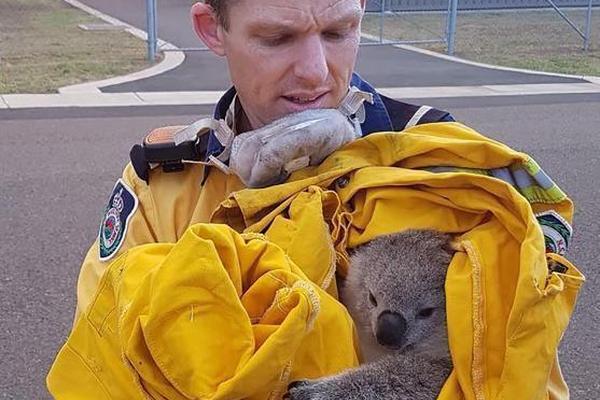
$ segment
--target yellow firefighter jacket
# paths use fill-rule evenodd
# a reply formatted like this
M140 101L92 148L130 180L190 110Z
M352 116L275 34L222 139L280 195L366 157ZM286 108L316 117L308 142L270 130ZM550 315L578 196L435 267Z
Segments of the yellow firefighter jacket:
M79 297L80 315L65 346L61 350L48 376L48 387L56 398L201 398L205 399L278 398L289 380L326 375L357 364L352 324L344 308L336 300L335 271L343 276L348 266L346 250L371 240L374 236L410 228L428 228L457 234L463 250L454 257L447 274L446 289L449 341L454 368L438 399L565 399L569 396L557 363L557 346L569 320L583 276L561 255L569 241L572 202L541 170L533 160L456 123L417 126L402 133L371 134L334 153L319 166L297 172L287 183L269 188L236 191L240 182L209 178L205 186L199 188L200 170L188 170L177 184L157 173L149 187L135 180L127 169L124 176L139 200L120 256L106 267L91 248L81 273ZM219 206L217 196L232 192ZM158 241L170 244L135 245ZM188 225L209 220L214 224Z

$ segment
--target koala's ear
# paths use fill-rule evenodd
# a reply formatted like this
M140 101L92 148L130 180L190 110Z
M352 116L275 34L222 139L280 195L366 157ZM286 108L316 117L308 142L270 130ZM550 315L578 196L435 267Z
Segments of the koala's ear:
M447 252L448 254L452 255L457 252L464 252L464 248L458 238L453 236L448 235L448 239L442 246L443 250Z

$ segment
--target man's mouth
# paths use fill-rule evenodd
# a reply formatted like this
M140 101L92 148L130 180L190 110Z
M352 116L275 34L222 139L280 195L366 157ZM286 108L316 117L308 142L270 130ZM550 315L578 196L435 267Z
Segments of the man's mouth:
M286 96L286 99L292 102L299 104L305 104L310 103L316 100L316 99L321 96L317 96L308 98L304 97Z
M301 107L304 106L318 106L322 101L327 93L328 92L320 92L322 93L309 94L295 95L297 94L291 95L283 96L284 99L293 104Z

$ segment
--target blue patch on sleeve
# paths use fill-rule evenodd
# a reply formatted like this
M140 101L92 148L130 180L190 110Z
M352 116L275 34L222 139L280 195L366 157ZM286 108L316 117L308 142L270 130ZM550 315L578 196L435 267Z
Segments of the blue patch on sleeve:
M138 207L138 200L132 189L127 186L120 178L116 184L110 197L99 231L99 257L101 261L107 261L115 255L123 243L127 229L128 223Z

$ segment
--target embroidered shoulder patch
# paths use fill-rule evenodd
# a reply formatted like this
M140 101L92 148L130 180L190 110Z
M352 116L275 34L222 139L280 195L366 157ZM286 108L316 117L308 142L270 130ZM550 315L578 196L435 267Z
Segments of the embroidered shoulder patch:
M546 248L546 252L555 253L562 255L564 255L568 249L573 232L573 230L569 223L559 214L552 210L535 215L541 227L544 236Z
M125 184L120 178L115 185L109 200L99 231L99 259L102 261L107 261L115 255L123 243L127 229L128 223L138 207L138 200L132 189Z

